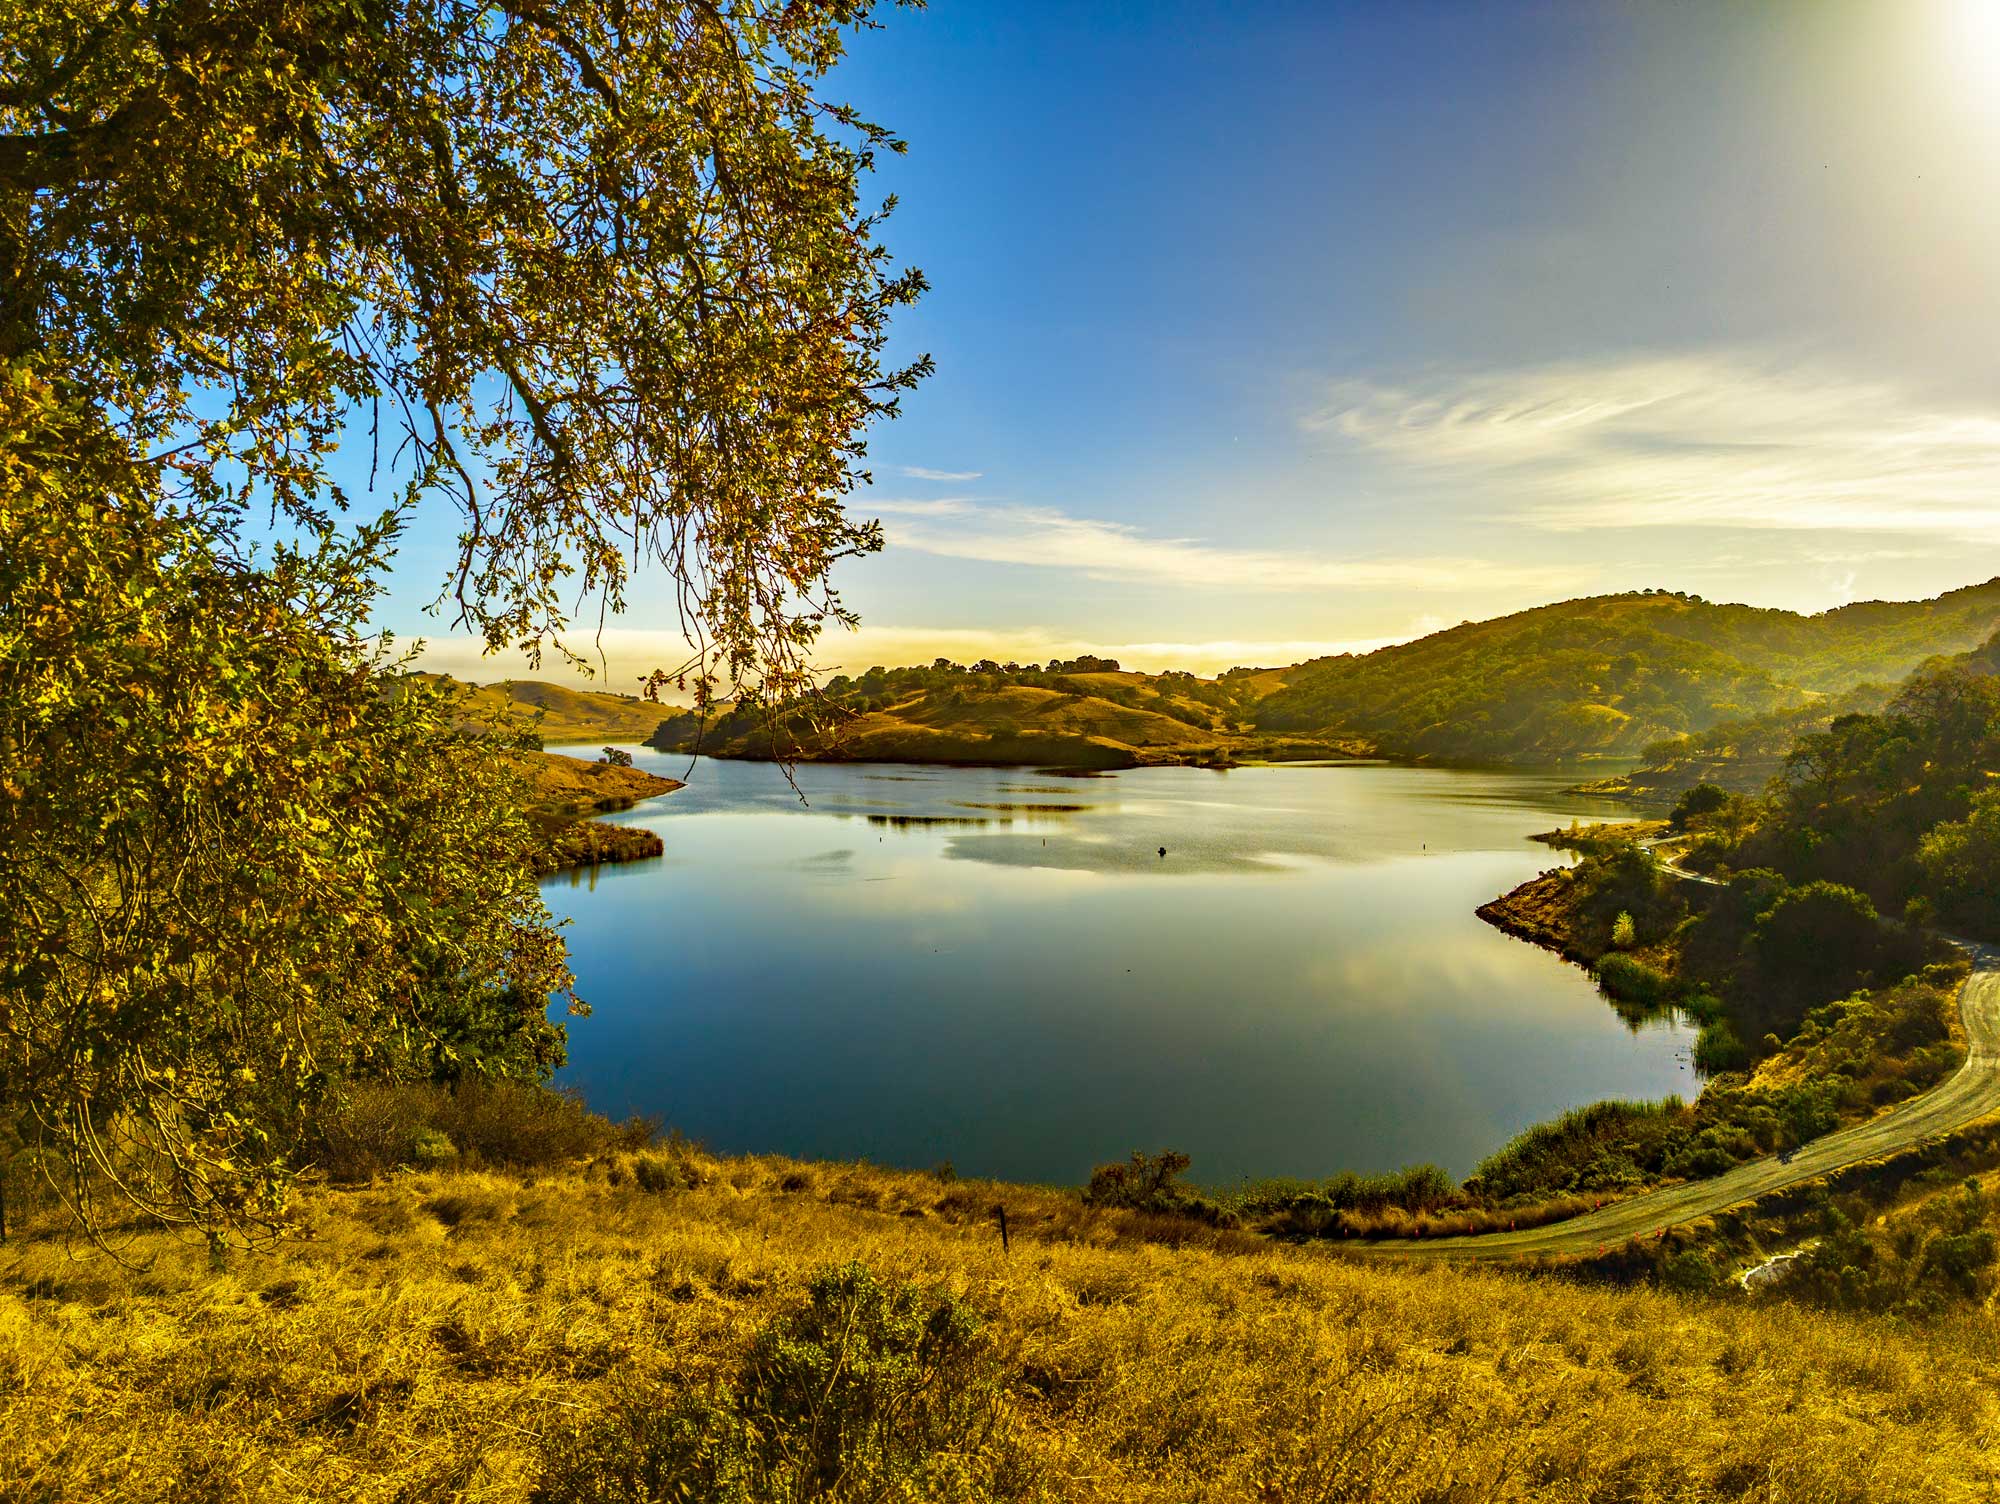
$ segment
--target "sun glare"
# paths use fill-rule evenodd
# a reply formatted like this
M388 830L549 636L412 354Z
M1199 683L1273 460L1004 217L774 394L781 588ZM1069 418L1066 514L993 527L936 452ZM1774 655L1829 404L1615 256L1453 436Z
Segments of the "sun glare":
M1948 49L1952 63L1978 94L1979 102L1992 112L2000 115L2000 0L1944 0L1943 45Z
M1990 66L2000 68L2000 0L1949 0L1954 24L1959 36L1974 53Z

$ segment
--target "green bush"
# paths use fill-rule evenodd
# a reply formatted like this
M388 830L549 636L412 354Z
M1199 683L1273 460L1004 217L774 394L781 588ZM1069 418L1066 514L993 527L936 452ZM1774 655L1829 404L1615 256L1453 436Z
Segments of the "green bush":
M1113 1162L1096 1167L1083 1196L1086 1204L1156 1212L1176 1211L1184 1200L1184 1193L1176 1184L1179 1175L1187 1170L1192 1162L1187 1154L1168 1150L1152 1157L1135 1150L1127 1163Z
M1817 881L1786 890L1756 921L1750 939L1766 986L1791 994L1810 1006L1844 996L1863 986L1893 980L1922 966L1922 941L1901 928L1882 921L1873 904L1863 893L1834 883Z
M1929 888L1937 895L1934 901L1919 898L1956 925L1988 939L2000 935L2000 792L1988 790L1974 797L1965 820L1937 824L1919 843L1918 860ZM1929 913L1911 916L1919 922Z
M1697 1070L1710 1075L1743 1069L1750 1064L1750 1053L1726 1018L1716 1017L1702 1025L1692 1051L1693 1062Z
M1234 1208L1246 1215L1354 1212L1373 1215L1393 1208L1412 1213L1434 1211L1459 1199L1457 1188L1448 1172L1434 1164L1425 1163L1379 1174L1344 1172L1319 1180L1272 1180L1245 1187L1234 1199Z
M1990 1221L1992 1206L1977 1181L1968 1181L1959 1193L1938 1195L1886 1226L1870 1226L1861 1208L1851 1217L1837 1207L1827 1208L1819 1242L1796 1261L1783 1282L1786 1295L1834 1309L1887 1311L1908 1317L1934 1316L1949 1309L1984 1304L1995 1287L1994 1268L2000 1252Z
M1376 1175L1345 1172L1318 1181L1272 1180L1245 1187L1230 1200L1230 1209L1240 1217L1251 1218L1266 1235L1289 1240L1375 1236L1383 1231L1407 1229L1413 1220L1465 1202L1449 1174L1435 1164L1420 1164Z
M1007 1433L1003 1373L983 1342L975 1313L949 1293L883 1281L860 1263L821 1270L810 1283L808 1303L764 1327L733 1374L702 1388L670 1384L665 1393L635 1389L598 1420L548 1440L531 1498L538 1504L659 1504L682 1499L710 1504L768 1504L772 1501L980 1501L1022 1497L1032 1492Z
M434 1128L425 1127L417 1130L413 1138L411 1149L411 1163L418 1168L438 1168L457 1160L459 1150L448 1135Z
M1468 1192L1500 1203L1517 1198L1542 1198L1624 1188L1655 1174L1667 1146L1685 1133L1691 1111L1677 1096L1655 1101L1608 1100L1576 1108L1551 1121L1532 1126L1480 1164L1465 1186Z
M1596 966L1595 975L1602 990L1615 1000L1651 1008L1661 1007L1673 1000L1679 988L1673 979L1632 956L1614 952L1601 957Z

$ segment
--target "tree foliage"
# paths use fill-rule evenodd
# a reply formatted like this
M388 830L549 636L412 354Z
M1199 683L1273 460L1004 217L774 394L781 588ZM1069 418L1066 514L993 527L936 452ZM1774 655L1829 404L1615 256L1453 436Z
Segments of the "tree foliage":
M1933 895L1937 914L1947 922L1983 936L2000 936L2000 790L1986 790L1973 797L1966 819L1939 823L1924 836L1917 851L1928 895Z
M1963 662L1931 665L1907 682L1881 714L1845 716L1796 743L1772 789L1757 827L1727 851L1732 866L1772 866L1797 881L1821 879L1861 890L1886 912L1901 913L1914 898L1932 902L1949 888L1958 923L1990 922L1964 906L1968 877L1949 857L1957 841L1973 832L1948 830L1966 819L2000 765L2000 679ZM1926 840L1934 830L1942 832L1925 857Z
M346 550L280 551L263 570L234 568L228 543L157 507L151 474L85 412L17 376L0 402L0 748L0 1107L88 1225L101 1222L97 1198L113 1189L153 1214L216 1233L277 1214L305 1116L355 1078L449 1078L469 1069L538 1079L561 1061L561 1033L545 1020L546 1000L571 980L524 860L532 837L499 760L455 728L455 702L434 688L384 693L380 651L364 637L371 565L388 538L368 529Z
M884 363L888 315L921 291L921 274L892 269L860 190L876 153L901 143L816 93L870 0L231 0L18 0L0 48L0 361L29 362L97 411L162 472L166 494L200 508L250 496L317 528L348 503L328 464L342 439L402 465L405 500L450 495L465 522L450 586L460 617L495 645L560 646L574 592L620 609L635 564L665 565L698 646L696 678L790 691L820 622L847 617L826 576L837 559L879 546L879 529L846 513L866 426L928 367Z
M901 144L819 93L869 0L230 0L19 0L0 27L0 1014L0 1109L93 1227L105 1190L214 1235L277 1214L317 1107L367 1079L547 1076L564 1045L545 1008L570 985L562 948L528 874L530 832L496 738L467 732L453 697L407 676L370 635L369 606L405 516L428 500L456 506L463 525L445 592L489 645L566 652L575 599L618 611L636 568L661 565L679 594L698 699L721 677L748 694L794 692L820 624L849 618L827 581L836 561L879 545L877 528L848 514L866 430L928 366L885 361L888 316L922 289L919 273L892 269L861 191L875 154ZM343 444L393 496L379 521L352 522L363 466L337 466Z

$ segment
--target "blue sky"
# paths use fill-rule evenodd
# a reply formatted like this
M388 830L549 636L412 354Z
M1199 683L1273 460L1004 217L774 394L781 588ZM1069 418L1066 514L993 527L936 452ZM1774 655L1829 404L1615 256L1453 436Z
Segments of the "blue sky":
M885 521L891 547L838 577L865 628L824 644L827 665L1108 650L1148 667L1287 661L1574 595L1655 586L1812 611L1859 598L1928 595L2000 570L2000 0L1800 0L1796 3L1230 4L938 0L858 37L835 88L911 143L877 178L902 201L885 239L934 289L897 327L898 349L933 353L939 370L871 440L876 485L855 506ZM432 662L482 679L521 671L506 658L481 663L415 610L434 583L444 524L413 539L386 621L433 639ZM605 640L614 682L671 658L663 583L640 579L633 610Z

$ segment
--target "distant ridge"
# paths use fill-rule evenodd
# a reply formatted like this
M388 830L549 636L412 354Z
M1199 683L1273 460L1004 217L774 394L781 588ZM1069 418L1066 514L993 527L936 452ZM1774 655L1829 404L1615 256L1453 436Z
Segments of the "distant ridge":
M1869 683L1893 683L1934 655L1964 652L1986 642L2000 624L2000 578L1921 602L1861 602L1809 616L1775 609L1716 604L1678 592L1642 592L1571 600L1454 628L1368 654L1317 659L1287 673L1285 685L1258 703L1256 724L1266 731L1367 737L1392 755L1426 759L1562 764L1595 757L1633 757L1660 740L1815 702Z
M2000 628L2000 578L1923 601L1856 603L1813 615L1707 601L1681 592L1645 591L1570 600L1458 626L1362 655L1338 655L1283 669L1239 669L1212 680L1183 673L1141 674L1095 657L1048 665L938 663L834 678L815 707L794 707L774 718L721 705L705 723L686 713L668 719L649 740L663 749L728 757L981 763L1109 768L1154 763L1201 763L1379 753L1415 761L1557 766L1640 758L1655 745L1727 724L1769 723L1774 736L1842 708L1869 708L1926 659L1978 649Z

